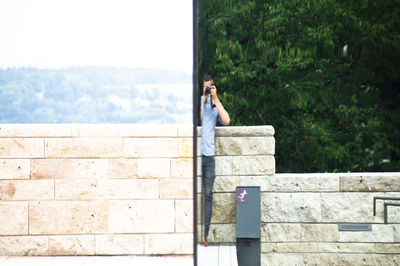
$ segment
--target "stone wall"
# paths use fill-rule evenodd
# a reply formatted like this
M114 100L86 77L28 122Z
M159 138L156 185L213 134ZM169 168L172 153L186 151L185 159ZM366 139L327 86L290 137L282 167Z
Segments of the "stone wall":
M230 127L217 127L215 140L216 148L216 154L215 158L216 166L216 178L214 186L213 203L213 215L208 239L210 243L236 243L235 210L235 196L236 186L262 186L262 190L265 191L265 185L273 178L275 171L275 160L274 156L275 150L274 128L270 126ZM201 223L201 135L201 130L199 127L198 132L198 168L198 185L198 240L200 241L203 234Z
M383 201L377 201L377 215L373 216L373 196L400 197L400 173L357 173L301 174L275 174L273 127L242 127L241 128L227 127L217 128L216 170L217 174L214 190L214 213L210 231L209 242L235 245L235 186L261 186L262 258L262 265L400 265L400 207L388 207L388 224L384 224ZM339 224L371 224L372 231L339 231ZM201 188L201 172L199 168L198 175L198 187ZM198 225L201 224L199 211ZM197 232L201 234L200 225ZM198 196L200 202L200 190Z
M400 173L351 173L349 174L276 174L264 185L262 197L262 230L263 234L262 247L264 265L400 265L400 207L389 208L389 224L384 224L383 211L383 201L377 201L377 215L373 216L373 196L400 197ZM371 224L372 231L339 231L338 226L342 223L350 223Z
M193 255L193 191L192 126L98 125L42 125L34 124L16 125L9 124L0 126L0 255L115 255L119 254L158 255L168 254L185 255Z
M192 126L97 125L0 125L0 255L193 255L192 177L193 173L192 144ZM216 134L216 169L217 177L214 189L214 213L208 242L235 244L235 186L260 186L262 202L262 265L400 265L400 208L389 207L389 224L383 224L383 202L378 200L377 215L373 217L373 196L400 196L400 173L302 174L275 174L275 148L274 129L270 126L250 127L218 127ZM364 232L346 232L337 230L340 223L370 223L373 230ZM200 146L198 152L198 200L201 193Z

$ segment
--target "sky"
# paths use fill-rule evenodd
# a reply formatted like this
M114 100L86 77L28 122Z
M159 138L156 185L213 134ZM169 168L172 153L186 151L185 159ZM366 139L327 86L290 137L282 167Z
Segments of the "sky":
M192 38L192 0L0 0L0 68L32 66L42 68L56 68L74 66L100 66L160 68L192 73L192 55L193 51Z

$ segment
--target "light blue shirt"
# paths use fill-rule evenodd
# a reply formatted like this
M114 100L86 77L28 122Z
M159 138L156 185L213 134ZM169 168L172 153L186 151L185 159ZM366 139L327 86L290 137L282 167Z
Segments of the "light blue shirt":
M211 97L210 95L204 104L203 109L202 123L201 144L201 149L202 155L207 156L215 156L215 146L214 142L216 122L218 118L219 124L226 125L221 119L218 111L216 107L212 108L210 103ZM200 104L203 104L203 96L201 96L201 100Z

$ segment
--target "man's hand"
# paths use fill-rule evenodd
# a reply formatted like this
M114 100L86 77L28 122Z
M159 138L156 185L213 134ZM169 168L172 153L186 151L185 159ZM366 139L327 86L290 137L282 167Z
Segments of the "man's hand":
M211 86L212 90L211 88L210 93L214 101L218 98L217 95L217 90L216 86Z

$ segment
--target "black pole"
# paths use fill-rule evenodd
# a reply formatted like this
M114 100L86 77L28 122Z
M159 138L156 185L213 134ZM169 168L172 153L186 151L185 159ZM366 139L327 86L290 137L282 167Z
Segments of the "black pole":
M198 84L198 66L197 39L198 41L197 32L197 7L198 9L197 0L193 0L192 14L193 34L193 69L192 73L193 81L193 104L192 102L193 110L193 172L193 256L194 266L197 266L197 238L198 240L197 231L197 136L198 102L197 98Z

